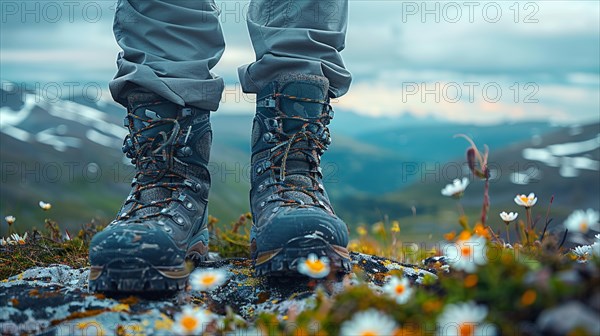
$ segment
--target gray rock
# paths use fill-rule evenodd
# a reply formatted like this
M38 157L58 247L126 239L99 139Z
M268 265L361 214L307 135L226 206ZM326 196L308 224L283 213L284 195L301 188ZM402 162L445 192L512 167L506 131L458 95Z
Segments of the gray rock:
M554 308L543 311L538 318L536 323L539 329L546 334L555 335L565 335L577 328L584 330L591 335L600 335L600 319L594 311L579 302L571 301Z
M210 292L183 292L174 297L157 300L134 298L111 298L87 292L88 269L73 269L64 265L54 265L29 269L0 283L0 334L32 334L41 333L49 335L90 335L100 330L109 335L142 327L144 333L150 335L171 335L166 322L177 313L182 305L190 304L209 309L222 317L230 310L241 318L251 322L259 312L272 312L280 316L286 315L291 308L297 311L310 308L315 301L317 287L330 296L359 281L355 273L333 279L316 281L301 277L272 279L254 276L248 259L233 259L219 260L216 255L213 260L200 266L222 269L230 275L225 284ZM415 284L421 283L425 277L435 277L435 271L396 262L388 259L352 252L352 263L359 268L369 286L378 289L382 286L389 271L399 270Z

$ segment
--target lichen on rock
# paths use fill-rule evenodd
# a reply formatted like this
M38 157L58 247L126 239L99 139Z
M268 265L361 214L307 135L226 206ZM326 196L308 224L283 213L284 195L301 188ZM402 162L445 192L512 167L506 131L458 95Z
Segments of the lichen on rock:
M364 282L376 289L382 286L387 275L399 272L414 284L422 283L426 278L435 278L435 270L400 263L380 257L357 253L351 253L355 272L342 276L336 276L323 280L316 280L303 277L279 278L256 277L253 273L250 259L239 258L208 261L198 267L217 268L227 272L228 278L222 286L210 292L184 291L172 297L160 299L149 299L129 297L112 298L88 292L87 286L88 268L74 269L68 266L56 264L45 267L35 267L0 282L0 334L35 334L43 332L52 335L115 334L134 333L142 329L145 334L169 335L173 316L185 303L208 309L223 318L229 312L247 321L252 321L262 312L272 312L283 319L290 310L299 311L313 307L318 292L333 295L358 282Z

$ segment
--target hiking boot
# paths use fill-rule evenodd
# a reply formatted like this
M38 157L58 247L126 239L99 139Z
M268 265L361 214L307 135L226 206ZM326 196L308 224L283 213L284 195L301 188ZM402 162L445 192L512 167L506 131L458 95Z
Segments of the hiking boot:
M348 237L348 226L335 214L323 185L320 165L321 157L330 143L330 134L327 127L333 115L328 96L328 81L325 77L297 74L291 74L269 84L257 95L257 108L252 131L252 162L250 201L254 223L251 230L251 251L256 273L260 275L296 275L299 261L311 254L328 257L332 268L342 271L350 271L350 257L347 249Z
M90 246L90 257L91 269L89 279L89 290L100 292L139 292L158 293L173 292L184 288L190 271L185 260L200 261L206 259L208 251L207 207L210 184L210 176L207 168L212 137L208 111L195 108L179 106L151 93L135 92L128 96L128 109L124 124L130 131L124 142L123 151L135 166L136 172L132 182L132 189L116 218L105 229L94 236Z

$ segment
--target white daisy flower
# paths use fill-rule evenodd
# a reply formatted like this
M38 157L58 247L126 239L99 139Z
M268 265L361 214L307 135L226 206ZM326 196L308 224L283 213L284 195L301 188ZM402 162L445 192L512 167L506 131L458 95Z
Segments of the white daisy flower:
M518 213L514 212L512 212L508 213L503 211L500 214L501 219L507 224L513 221L518 217Z
M496 329L494 325L484 322L488 312L488 308L482 305L477 305L473 302L466 302L468 303L448 304L438 318L437 323L437 335L441 336L458 335L463 336L472 335L491 336L496 335Z
M325 256L320 258L315 254L310 253L308 258L304 258L300 259L298 266L298 272L302 274L306 275L312 278L323 278L327 276L330 272L329 259Z
M46 211L48 210L53 206L49 203L47 203L43 201L39 201L39 204L40 208L41 208Z
M587 211L581 210L577 210L570 214L564 223L565 228L572 232L577 232L585 234L591 229L598 230L598 226L600 217L600 214L592 209L588 209Z
M458 241L454 244L448 244L444 246L446 259L453 269L464 270L465 272L472 273L476 271L478 265L485 265L487 262L487 256L486 237L475 235L467 239Z
M23 236L19 236L18 234L14 233L11 236L11 238L12 242L8 242L11 244L14 245L24 245L26 244L27 234L26 232Z
M462 180L456 179L454 179L452 184L449 184L444 187L441 191L442 195L451 197L460 198L469 184L469 180L465 177L463 177Z
M10 215L9 216L5 216L5 220L9 226L13 224L16 220L16 218L14 216Z
M591 257L592 255L592 251L593 247L589 245L584 245L582 246L578 246L572 249L573 254L577 257L577 261L580 263L584 263L588 261Z
M359 312L354 315L351 320L346 321L342 323L339 335L344 336L387 336L392 335L397 327L397 325L394 320L387 315L379 311L372 309L370 310Z
M193 290L200 291L210 291L222 285L225 281L227 277L225 272L219 269L197 269L190 275L189 282Z
M406 303L412 296L414 290L411 286L410 281L406 278L399 278L394 276L387 284L385 284L383 288L384 292L397 301L397 303L402 304Z
M524 195L525 194L517 195L514 199L515 203L520 206L522 206L526 208L530 208L534 206L537 202L537 198L534 193L530 193L528 196Z
M596 241L591 245L591 249L592 255L593 255L600 258L600 242Z
M207 326L213 319L212 313L204 310L197 309L187 306L182 309L182 312L175 315L172 331L178 335L198 335L202 334Z

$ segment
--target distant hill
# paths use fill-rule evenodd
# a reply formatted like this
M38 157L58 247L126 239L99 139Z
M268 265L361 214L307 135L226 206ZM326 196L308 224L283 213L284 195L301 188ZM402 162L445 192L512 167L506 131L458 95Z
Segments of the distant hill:
M551 197L555 196L551 212L555 224L561 224L568 214L576 209L600 209L600 123L582 126L560 128L545 134L491 151L489 161L493 177L490 183L491 208L489 214L489 221L503 228L497 213L504 211L517 211L524 215L524 211L513 202L514 195L534 192L539 200L534 212L543 217ZM447 160L434 169L434 163L429 164L430 171L418 171L416 181L404 189L377 196L368 197L348 195L337 202L345 205L341 209L341 216L352 216L355 220L370 223L382 219L384 214L392 218L400 218L409 235L425 235L432 234L439 237L450 229L457 229L457 211L455 201L440 194L440 190L454 178L461 174L470 178L471 182L461 202L474 220L478 218L481 206L483 191L483 182L470 177L465 156L455 156L454 160ZM460 146L454 153L460 155L470 145L462 139L449 141L459 142ZM486 142L478 141L480 150Z

